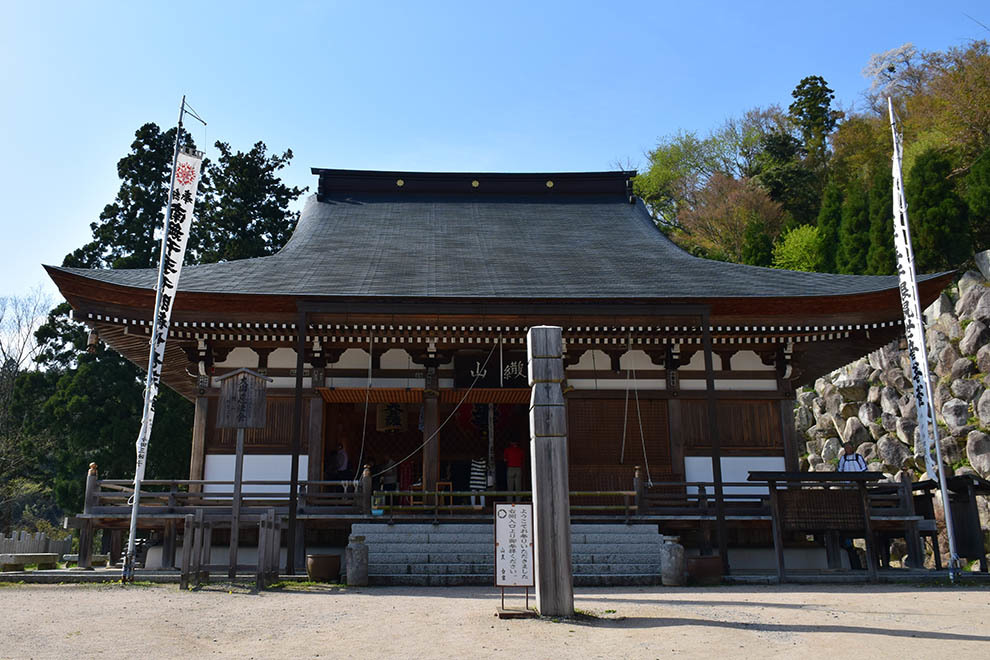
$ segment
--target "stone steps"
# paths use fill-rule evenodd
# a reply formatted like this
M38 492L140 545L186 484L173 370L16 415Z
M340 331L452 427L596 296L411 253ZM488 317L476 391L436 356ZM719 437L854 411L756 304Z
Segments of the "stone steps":
M392 585L447 586L468 584L493 585L494 561L494 541L492 525L463 523L414 523L410 524L362 523L354 525L351 534L364 536L369 549L369 580L371 584ZM618 524L578 524L572 526L572 567L575 584L580 586L635 585L660 584L660 565L659 548L662 540L655 526Z

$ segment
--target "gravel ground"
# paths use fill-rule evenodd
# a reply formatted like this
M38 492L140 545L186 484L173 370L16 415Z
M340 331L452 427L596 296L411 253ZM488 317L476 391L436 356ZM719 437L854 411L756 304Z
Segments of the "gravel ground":
M497 657L542 658L638 658L683 657L725 658L780 657L878 658L939 657L953 660L990 657L990 588L875 586L798 586L691 588L581 588L575 596L579 616L571 620L499 620L495 615L499 592L491 588L351 588L297 585L259 594L243 586L216 583L196 591L180 592L175 585L16 585L0 587L0 658L104 657L109 658L209 657L266 658L473 658ZM507 599L507 606L522 606L522 596Z

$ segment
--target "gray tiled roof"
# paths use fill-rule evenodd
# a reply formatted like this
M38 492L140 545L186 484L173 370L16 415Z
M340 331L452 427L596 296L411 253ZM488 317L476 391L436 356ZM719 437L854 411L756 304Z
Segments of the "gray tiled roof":
M631 203L622 195L500 196L484 197L458 194L409 195L366 193L333 199L309 197L294 235L282 251L272 256L225 263L187 266L182 272L180 291L321 296L481 298L646 298L780 297L852 294L895 288L896 276L857 276L793 272L705 260L688 255L658 231L641 202ZM133 287L152 288L155 270L105 270L63 269L92 279Z

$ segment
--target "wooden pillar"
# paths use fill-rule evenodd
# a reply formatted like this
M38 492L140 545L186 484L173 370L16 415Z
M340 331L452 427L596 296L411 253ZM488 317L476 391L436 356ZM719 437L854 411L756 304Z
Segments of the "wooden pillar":
M725 520L724 499L722 480L720 432L718 426L717 404L712 353L712 342L710 320L710 316L707 312L701 315L702 326L708 415L707 415L711 449L718 539L719 551L724 575L729 575L729 564L727 546L727 532Z
M324 401L320 396L309 399L309 417L307 433L308 449L308 468L307 472L308 480L317 481L321 479L324 444L323 424L324 416Z
M162 569L169 569L175 568L176 539L177 533L177 521L173 519L167 519L164 524L162 555Z
M236 577L238 558L240 522L241 497L243 474L244 446L244 438L245 432L243 428L236 428L236 441L234 475L231 524L229 544L228 578L232 579Z
M205 448L208 410L208 397L201 396L196 398L192 434L192 445L190 457L190 463L189 480L202 480L204 476ZM199 484L189 486L189 492L202 492Z
M292 443L291 452L289 508L289 526L287 542L286 565L285 571L287 575L295 575L296 559L298 488L298 469L301 444L303 407L303 381L304 361L306 345L306 328L308 321L306 311L300 311L297 320L296 368L295 381Z
M110 565L117 565L120 561L122 553L122 548L123 530L119 529L105 531L105 535L109 533L108 559Z
M561 388L564 372L562 357L562 332L560 327L538 326L529 329L527 340L529 383L532 388L530 408L531 458L533 505L536 607L542 616L574 616L569 497L566 408Z
M435 491L439 473L439 446L437 432L439 424L438 415L438 360L434 358L427 358L425 365L426 369L425 386L423 396L423 432L424 444L422 452L422 482L424 492ZM429 506L434 503L435 498L429 496L424 498L424 503Z

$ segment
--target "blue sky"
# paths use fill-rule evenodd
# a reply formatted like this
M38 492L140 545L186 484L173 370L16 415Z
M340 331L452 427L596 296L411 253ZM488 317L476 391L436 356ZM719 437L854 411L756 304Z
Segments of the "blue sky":
M0 107L0 228L0 295L23 293L39 284L54 292L39 264L59 264L66 253L90 239L89 225L117 192L116 161L127 151L135 129L147 120L171 127L183 93L210 126L189 125L199 145L223 140L242 150L263 139L272 150L292 149L296 157L284 177L289 184L313 186L309 167L473 171L607 170L617 163L639 164L659 137L683 129L703 132L752 107L790 103L790 90L806 75L821 75L831 84L842 107L858 105L868 84L859 74L871 55L912 41L920 49L943 49L990 35L966 14L990 26L990 8L985 1L903 2L549 2L214 2L0 2L0 88L5 91Z

